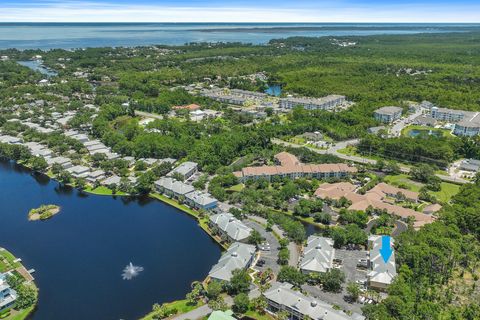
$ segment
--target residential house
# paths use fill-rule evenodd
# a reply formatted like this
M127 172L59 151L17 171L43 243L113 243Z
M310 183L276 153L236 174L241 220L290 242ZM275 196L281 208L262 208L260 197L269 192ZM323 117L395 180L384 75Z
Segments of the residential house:
M233 271L239 269L246 269L250 266L254 259L256 250L255 246L243 243L235 242L228 249L221 257L216 265L213 266L209 273L209 277L213 280L222 281L230 281Z
M87 167L79 165L78 165L65 169L75 178L86 178L88 175L90 171L91 170Z
M104 180L105 176L105 172L102 170L94 170L96 171L89 172L87 176L86 175L86 180L91 183L94 183L98 181Z
M222 239L232 242L245 242L251 234L252 230L251 228L246 226L244 223L237 219L230 213L219 213L221 214L211 215L209 223L211 229L222 237Z
M47 164L50 166L57 164L61 165L64 168L62 169L67 169L73 167L73 165L70 159L65 157L59 156L57 157L46 159Z
M0 273L0 313L1 315L2 311L7 309L13 307L14 304L18 297L17 292L13 289L11 288L7 282L7 278L8 274L6 273Z

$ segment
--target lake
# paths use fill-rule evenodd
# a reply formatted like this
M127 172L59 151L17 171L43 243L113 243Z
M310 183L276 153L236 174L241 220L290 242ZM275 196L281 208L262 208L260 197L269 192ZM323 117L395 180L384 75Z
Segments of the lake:
M61 48L65 49L90 47L135 46L140 46L156 44L173 45L181 45L191 42L238 42L258 44L265 44L268 40L296 36L309 36L313 37L328 36L359 36L383 34L404 34L450 32L460 32L478 29L479 24L423 24L353 23L0 23L0 49L12 48L23 49L46 49Z
M153 303L160 303L183 298L190 289L191 282L204 279L221 254L221 249L197 224L196 220L178 210L159 201L148 198L135 200L121 197L106 197L83 194L72 188L60 188L56 182L43 175L33 175L26 169L10 162L0 161L0 245L22 259L25 266L37 270L34 274L40 293L38 308L33 315L32 320L67 319L71 320L96 319L137 319L149 311ZM55 204L61 206L61 212L50 220L32 222L27 220L28 211L42 204ZM121 274L126 265L131 262L145 269L133 280L123 280Z

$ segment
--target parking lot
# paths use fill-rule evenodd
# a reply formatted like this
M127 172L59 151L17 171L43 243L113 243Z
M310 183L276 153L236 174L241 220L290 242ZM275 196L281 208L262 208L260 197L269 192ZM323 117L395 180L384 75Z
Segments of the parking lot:
M277 262L279 249L279 243L277 239L273 235L271 232L267 232L263 226L253 221L249 220L244 220L243 223L251 228L256 230L264 237L266 242L268 242L270 250L266 251L267 250L260 250L260 256L259 260L264 260L265 264L262 266L256 265L255 269L263 271L269 268L272 269L275 274L278 274L280 267Z
M361 313L361 308L363 305L359 303L351 303L344 298L348 295L346 287L349 282L357 282L357 280L366 280L367 274L366 270L357 269L358 260L367 258L367 251L359 250L353 250L335 249L335 258L342 261L340 268L345 274L345 283L342 292L338 293L325 292L318 286L305 285L301 288L312 296L329 303L340 306L343 309Z

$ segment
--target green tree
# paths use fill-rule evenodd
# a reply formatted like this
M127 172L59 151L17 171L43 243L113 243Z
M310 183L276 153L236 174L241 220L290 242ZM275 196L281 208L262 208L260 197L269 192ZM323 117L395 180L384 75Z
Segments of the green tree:
M232 276L229 283L228 288L229 293L235 295L235 294L244 293L248 292L250 287L251 282L251 278L247 271L248 270L241 269L237 269L232 272Z
M360 288L358 284L354 282L349 282L347 286L347 293L348 293L351 300L353 301L357 301L360 295Z
M250 303L248 295L245 293L240 293L234 297L234 305L233 307L235 312L242 314L248 311L249 305Z
M279 282L288 282L298 287L304 284L306 280L306 276L299 271L295 268L291 266L283 266L280 271L277 278Z
M210 281L207 287L207 295L209 299L216 299L219 297L223 290L223 286L221 282L217 281Z
M256 245L261 244L264 239L261 235L257 230L252 230L252 231L249 237L248 238L248 243Z

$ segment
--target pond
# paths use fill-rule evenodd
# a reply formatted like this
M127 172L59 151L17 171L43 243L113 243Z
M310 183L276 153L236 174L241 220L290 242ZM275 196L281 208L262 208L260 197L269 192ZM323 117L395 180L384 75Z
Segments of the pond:
M441 137L442 136L442 132L437 130L427 129L413 129L408 132L408 136L411 137L416 137L422 135L432 135L437 137Z
M269 87L265 90L265 94L266 93L273 96L277 96L277 97L281 95L282 91L282 89L281 85L276 84L272 84L268 86Z
M204 279L211 267L220 258L221 249L197 224L196 220L178 210L159 201L148 198L142 199L88 195L74 189L59 187L58 183L42 175L34 175L19 165L2 161L0 168L0 245L22 259L25 266L37 270L34 274L40 293L39 305L31 319L38 320L67 319L71 320L90 319L137 319L151 310L151 304L164 302L183 298L190 289L191 282ZM46 221L28 221L27 216L29 210L42 204L56 204L62 208L59 214ZM122 280L122 271L130 262L144 269L132 280Z
M25 61L17 61L17 63L21 65L29 68L35 71L37 71L48 77L52 77L57 75L57 72L54 71L44 66L40 60L29 60Z

